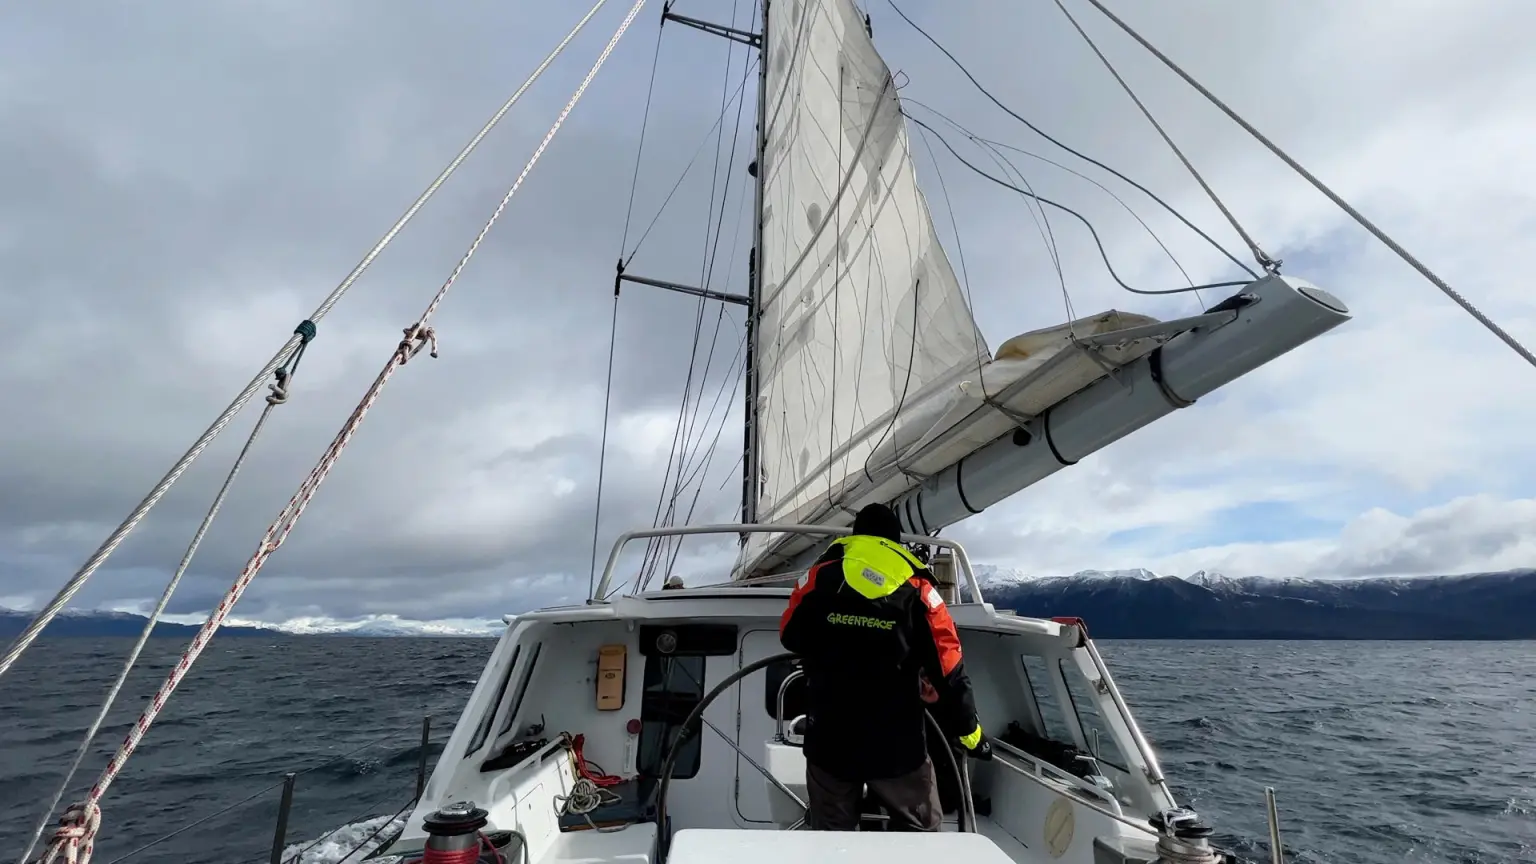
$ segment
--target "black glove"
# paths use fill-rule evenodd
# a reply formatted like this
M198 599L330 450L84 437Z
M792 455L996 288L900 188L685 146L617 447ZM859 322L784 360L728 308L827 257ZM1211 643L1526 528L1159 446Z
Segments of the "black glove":
M968 755L972 758L982 761L992 761L994 754L993 749L989 739L984 735L976 747L967 751Z

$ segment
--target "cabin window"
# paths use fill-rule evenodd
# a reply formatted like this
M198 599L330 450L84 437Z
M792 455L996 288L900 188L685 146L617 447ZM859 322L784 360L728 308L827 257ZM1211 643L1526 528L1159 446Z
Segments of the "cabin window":
M536 670L542 647L542 642L535 645L507 711L503 724L497 736L505 735L512 729L529 686L533 675Z
M765 670L764 709L770 719L778 718L778 698L781 685L790 674L800 668L797 659L784 659L769 665ZM792 680L785 694L784 711L785 722L808 712L807 700L806 680L803 675Z
M1085 736L1089 751L1102 763L1112 766L1128 773L1127 762L1108 724L1100 712L1091 684L1079 668L1064 661L1060 661L1061 672L1066 684L1071 705Z
M696 655L652 655L646 657L640 715L641 727L637 757L637 770L642 777L659 777L668 751L683 729L683 722L704 697L705 657ZM696 729L683 744L672 774L674 779L687 779L696 775L700 766L702 738L701 729Z
M501 703L517 665L521 650L521 645L517 645L514 649L503 674L494 698L487 707L483 716L466 750L466 757L473 754L483 746L489 733L497 710Z
M1041 656L1023 655L1022 659L1024 671L1045 728L1038 732L1044 737L1062 744L1073 744L1075 740L1069 723L1050 680L1051 668Z

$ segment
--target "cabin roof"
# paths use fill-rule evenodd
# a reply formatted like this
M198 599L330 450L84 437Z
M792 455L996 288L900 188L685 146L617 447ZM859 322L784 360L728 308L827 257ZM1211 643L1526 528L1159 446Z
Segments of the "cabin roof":
M774 587L744 587L725 585L651 591L636 595L620 595L609 600L553 607L502 617L509 627L523 622L552 622L569 623L612 620L675 620L679 618L701 618L708 619L757 617L777 619L785 607L791 589ZM988 603L956 603L949 607L957 626L964 629L1038 636L1055 639L1064 638L1073 627L1054 620L1019 616L1008 610L998 610Z

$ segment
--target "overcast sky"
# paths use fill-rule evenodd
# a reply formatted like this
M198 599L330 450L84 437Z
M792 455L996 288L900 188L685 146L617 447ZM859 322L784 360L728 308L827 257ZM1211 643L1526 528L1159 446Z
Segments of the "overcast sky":
M0 13L0 397L0 606L34 607L58 588L580 15L587 3L165 2L131 8L35 3ZM1251 232L1291 272L1339 294L1357 320L953 529L977 560L1047 575L1119 567L1312 577L1462 572L1536 564L1536 373L1090 9L1070 5ZM612 293L661 2L646 8L439 312L440 359L419 358L396 376L290 540L251 587L237 617L275 621L307 616L488 617L586 593ZM1519 338L1536 343L1536 297L1525 274L1536 220L1536 56L1526 49L1536 12L1529 2L1379 2L1164 0L1154 8L1118 1L1125 17ZM213 604L509 185L630 4L614 0L327 318L171 610L185 615ZM906 0L902 5L1004 101L1045 129L1157 190L1234 251L1242 244L1051 4ZM676 25L666 26L628 245L632 247L695 151L703 153L634 259L631 273L700 282L714 142L705 135L743 75L744 49ZM622 297L602 536L650 524L677 414L698 307L687 297L630 287ZM1066 320L1060 287L1024 200L968 174L935 142L914 141L927 196L958 273L961 248L979 322L990 343ZM78 606L134 608L159 592L255 418L258 401L220 438L77 598ZM1094 173L997 110L880 0L867 0L877 43L913 98L985 135ZM1182 277L1142 229L1098 188L1023 156L1030 182L1093 217L1120 272L1135 285L1176 288ZM1194 296L1132 297L1109 281L1085 231L1054 220L1077 313L1113 308L1171 318L1200 311ZM731 519L739 495L740 409L734 407L709 466L694 521ZM712 288L744 291L750 179L736 162ZM1114 185L1200 282L1233 277L1231 265L1133 191ZM704 397L707 410L743 335L737 310L725 315ZM732 14L725 0L678 0L676 12L723 21ZM738 150L751 142L753 84L748 82ZM702 321L706 346L720 313L709 305Z

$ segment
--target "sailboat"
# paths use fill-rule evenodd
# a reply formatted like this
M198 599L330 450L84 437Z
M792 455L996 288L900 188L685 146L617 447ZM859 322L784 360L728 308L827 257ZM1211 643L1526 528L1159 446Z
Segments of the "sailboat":
M747 310L742 521L730 524L655 524L622 533L614 541L586 602L511 615L428 781L375 855L405 862L523 861L527 864L835 861L1126 864L1157 861L1214 864L1224 856L1210 844L1214 826L1180 802L1081 618L1027 619L989 604L963 545L939 533L1350 320L1348 307L1330 292L1287 273L1250 241L1260 268L1199 314L1167 321L1112 309L1013 337L990 350L938 236L913 163L910 130L895 79L875 46L868 16L850 0L764 0L754 28L734 28L663 9L663 20L750 46L758 55L753 241L745 296L634 274L621 261L615 282L681 292ZM854 512L871 502L890 505L902 519L903 540L927 560L960 632L982 719L997 749L991 762L934 757L958 792L939 833L898 835L872 799L858 833L805 831L804 678L796 658L780 648L777 625L793 582L830 539L848 533ZM492 225L495 214L419 319L408 327L379 376L149 705L85 800L70 806L48 843L43 860L87 861L102 820L101 799L181 679L268 557L281 545L393 373L436 344L428 320ZM503 108L279 352L0 660L1 675L209 442L274 374L265 412L279 405L318 320L604 4L599 0ZM656 563L658 543L699 536L737 540L735 562L685 580ZM1101 5L1090 2L1470 311L1469 304ZM501 213L646 1L637 0L495 213ZM222 490L176 574L178 579L222 500ZM1281 855L1271 799L1271 854ZM639 545L649 549L640 566L624 562Z

